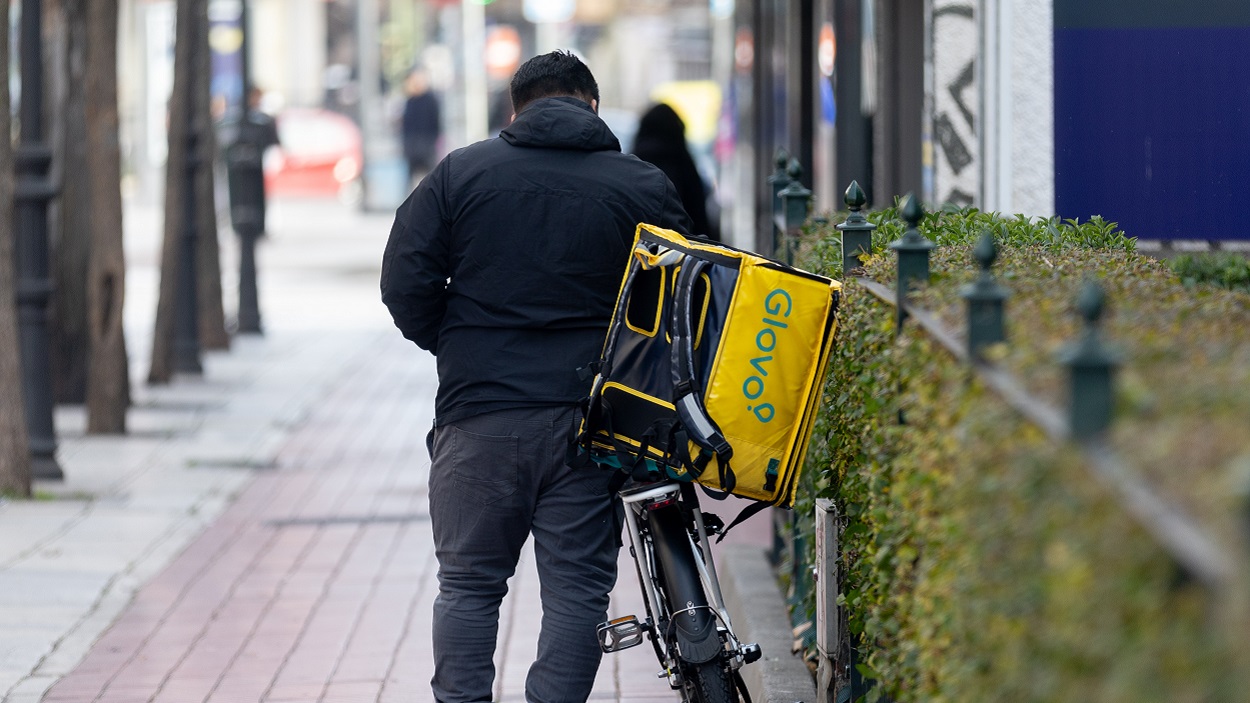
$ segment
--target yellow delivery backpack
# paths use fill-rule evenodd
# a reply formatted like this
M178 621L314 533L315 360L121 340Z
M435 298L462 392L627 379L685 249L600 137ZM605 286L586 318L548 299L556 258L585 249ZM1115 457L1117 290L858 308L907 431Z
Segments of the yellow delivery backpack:
M672 231L640 223L600 359L576 443L582 453L597 462L621 469L639 481L666 477L697 482L712 490L782 507L791 506L818 404L836 323L840 283L728 246L684 237Z

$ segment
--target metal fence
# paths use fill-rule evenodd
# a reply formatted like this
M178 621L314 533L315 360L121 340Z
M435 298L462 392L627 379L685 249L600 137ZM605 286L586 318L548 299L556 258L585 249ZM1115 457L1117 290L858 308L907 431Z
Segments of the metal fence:
M1067 348L1061 359L1068 369L1069 403L1062 411L1031 395L1020 381L985 358L982 352L988 345L1004 341L1004 304L1010 293L994 277L992 267L997 255L996 243L988 231L975 246L974 255L980 269L977 279L960 291L967 304L968 327L961 334L944 326L936 317L909 302L909 290L930 279L929 258L935 246L917 228L924 214L917 199L909 195L900 210L906 226L903 236L889 246L897 255L897 285L893 290L861 275L859 256L871 253L872 225L863 214L864 191L853 181L844 196L849 216L835 227L842 232L843 282L861 288L895 310L898 331L905 324L913 324L971 370L978 380L1054 441L1077 443L1092 477L1108 488L1118 503L1186 574L1213 591L1224 591L1235 578L1238 563L1232 551L1198 525L1189 515L1153 490L1105 441L1114 402L1114 372L1119 360L1103 341L1099 327L1106 297L1097 283L1086 281L1076 305L1083 318L1083 332ZM798 516L775 511L773 560L788 583L796 637L803 646L817 645L819 702L835 700L834 678L847 679L851 662L837 662L840 623L846 620L837 608L839 551L836 501L820 500L815 510L816 564L806 564L806 547ZM792 179L778 187L779 176L771 177L778 202L774 211L779 254L792 257L794 240L806 214L807 201L795 188L788 199L781 195L800 175L791 170ZM800 607L816 587L814 622ZM792 203L804 198L802 209Z

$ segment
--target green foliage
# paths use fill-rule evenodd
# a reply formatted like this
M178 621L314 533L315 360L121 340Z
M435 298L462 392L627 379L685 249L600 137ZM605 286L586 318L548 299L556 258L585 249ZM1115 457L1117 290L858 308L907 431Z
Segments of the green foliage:
M841 595L852 640L860 642L861 670L882 682L870 697L888 693L896 701L1237 701L1250 684L1250 654L1244 646L1250 581L1239 580L1237 597L1211 592L1181 577L1172 559L1098 480L1074 447L1055 444L982 386L970 371L911 324L896 338L893 310L852 281L846 281L829 375L808 456L809 492L795 506L807 516L816 497L832 497L841 512ZM1000 217L971 209L926 214L920 231L936 242L931 283L914 300L957 334L967 323L960 288L978 273L969 247L989 227L1002 248L994 272L1012 293L1008 303L1008 342L989 351L997 366L1021 381L1031 395L1056 408L1066 407L1066 375L1055 359L1057 350L1080 331L1073 300L1086 277L1098 277L1111 303L1103 332L1124 354L1111 445L1168 502L1199 518L1199 526L1228 547L1240 546L1238 489L1250 478L1250 393L1250 295L1187 287L1163 264L1135 253L1135 243L1100 218L1082 223ZM880 226L864 274L882 283L893 280L894 257L885 247L904 231L893 209L869 215ZM804 238L802 266L841 278L840 242L833 227L816 227Z
M1169 261L1171 267L1186 285L1209 284L1233 290L1250 291L1250 261L1243 255L1231 253L1220 253L1216 254L1183 254Z
M919 232L940 247L972 245L987 231L993 234L1000 247L1033 247L1056 251L1072 249L1095 249L1130 253L1136 251L1136 239L1128 237L1113 223L1096 216L1082 222L1073 219L1047 218L1030 218L1023 215L1008 217L971 208L947 208L925 213L918 225ZM805 263L836 277L841 277L841 236L834 225L845 220L845 212L823 217L821 224L810 224L805 230ZM873 234L873 252L889 253L889 244L901 238L906 229L896 201L895 206L867 213L867 220L878 227Z

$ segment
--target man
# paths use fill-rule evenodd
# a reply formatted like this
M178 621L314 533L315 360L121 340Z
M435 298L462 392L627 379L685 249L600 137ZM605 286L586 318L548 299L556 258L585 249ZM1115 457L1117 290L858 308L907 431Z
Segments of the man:
M431 438L430 514L439 566L439 592L433 608L434 696L441 703L491 701L499 607L526 537L532 533L544 611L536 659L527 676L526 695L530 703L586 701L601 658L594 627L606 619L609 592L615 582L617 533L606 471L570 468L563 460L577 420L577 403L590 389L576 369L598 359L638 221L688 232L690 225L675 189L660 170L620 151L620 143L597 114L599 91L590 69L569 52L554 52L533 58L517 70L509 89L516 114L500 136L454 151L436 166L398 210L383 260L381 295L403 335L436 355L439 380Z
M417 68L410 73L404 85L408 94L402 114L401 131L404 152L408 167L409 187L416 184L433 166L441 133L440 101L430 89L428 76L424 69Z

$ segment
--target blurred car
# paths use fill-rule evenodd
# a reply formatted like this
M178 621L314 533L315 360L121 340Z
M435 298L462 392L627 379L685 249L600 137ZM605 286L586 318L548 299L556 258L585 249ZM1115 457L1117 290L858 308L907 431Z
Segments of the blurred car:
M359 197L361 172L363 160L361 133L357 125L347 116L328 110L316 108L285 108L276 117L280 148L272 149L266 154L264 168L268 196L337 197L349 202Z

